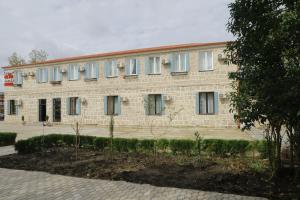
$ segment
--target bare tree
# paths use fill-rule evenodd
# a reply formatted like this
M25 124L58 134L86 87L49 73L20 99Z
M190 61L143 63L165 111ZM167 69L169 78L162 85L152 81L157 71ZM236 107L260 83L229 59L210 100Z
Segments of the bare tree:
M8 61L10 66L17 66L21 65L26 64L26 63L25 59L24 59L15 52L9 57L8 56Z
M30 58L29 62L32 64L40 62L43 62L47 60L48 55L46 51L42 50L32 50L29 54L29 60Z
M74 130L75 134L75 149L76 161L78 158L78 151L80 147L80 132L82 129L82 125L81 127L79 123L77 120L74 124L73 126L72 124L72 129Z

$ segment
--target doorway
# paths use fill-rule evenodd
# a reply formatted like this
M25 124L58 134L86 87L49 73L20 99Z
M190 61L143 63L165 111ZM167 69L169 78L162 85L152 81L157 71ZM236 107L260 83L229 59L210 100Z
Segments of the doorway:
M46 99L39 99L39 121L42 122L46 121Z
M54 98L53 101L53 122L61 122L61 99L59 98Z

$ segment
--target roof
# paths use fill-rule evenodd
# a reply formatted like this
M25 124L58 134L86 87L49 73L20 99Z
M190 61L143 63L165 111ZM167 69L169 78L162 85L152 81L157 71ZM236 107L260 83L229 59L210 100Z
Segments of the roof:
M14 68L20 68L33 66L39 64L47 64L64 62L69 61L74 61L84 59L97 58L113 56L127 55L130 54L144 53L158 51L170 50L186 48L201 47L210 46L214 46L225 45L229 42L212 42L208 43L193 43L185 44L173 45L154 47L137 49L129 50L117 51L113 52L101 53L86 55L70 57L60 58L56 59L48 60L47 61L33 64L27 64L16 66L6 66L2 67L5 69Z

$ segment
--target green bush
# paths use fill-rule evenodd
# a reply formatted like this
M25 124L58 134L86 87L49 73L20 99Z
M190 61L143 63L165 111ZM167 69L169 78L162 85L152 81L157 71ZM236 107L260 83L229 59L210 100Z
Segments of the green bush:
M114 139L113 140L113 146L116 151L121 152L128 152L129 150L128 146L128 142L127 139L121 138L116 138Z
M80 147L85 148L93 148L94 146L94 139L97 137L93 136L85 136L81 135L80 138Z
M157 144L157 149L160 150L164 151L165 152L169 146L169 140L165 139L160 139L158 140L156 146Z
M99 137L95 137L93 141L94 148L98 150L102 151L107 147L109 146L109 140L110 140L109 138Z
M195 141L191 140L170 140L169 145L171 150L174 154L179 153L186 154L190 155L191 154L193 149L195 145Z
M260 140L257 145L257 150L259 153L261 158L265 159L268 158L268 148L267 141L265 140Z
M140 150L143 151L147 152L152 151L154 150L154 146L155 140L149 139L145 139L143 140L139 140L139 145L138 145Z
M11 145L15 144L15 140L17 135L16 133L8 132L4 132L0 133L0 146L4 146Z
M211 139L205 139L207 140L203 140L203 150L214 155L220 156L231 155L244 154L247 150L249 143L249 141L243 140L229 140Z

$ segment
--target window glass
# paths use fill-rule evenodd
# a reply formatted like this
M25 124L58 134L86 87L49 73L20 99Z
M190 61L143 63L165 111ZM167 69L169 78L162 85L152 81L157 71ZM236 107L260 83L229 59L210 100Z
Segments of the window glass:
M212 70L213 68L213 62L212 51L202 51L201 53L200 51L199 57L199 61L200 69L201 71Z
M137 60L135 59L130 59L130 75L136 75L137 73Z
M149 70L150 74L156 74L161 73L161 70L160 57L149 57L149 68L150 68Z
M214 93L212 92L200 92L199 95L199 106L200 112L198 113L203 114L214 114L215 110L214 112Z
M188 54L186 53L178 53L180 54L176 54L175 57L175 72L183 72L187 71L188 59L187 61L188 57Z
M148 109L149 115L158 115L162 114L162 95L160 94L152 94L148 95L148 102L145 103L148 103Z
M117 114L116 111L116 109L118 105L118 97L116 96L108 96L107 99L107 114L109 115L113 115Z

